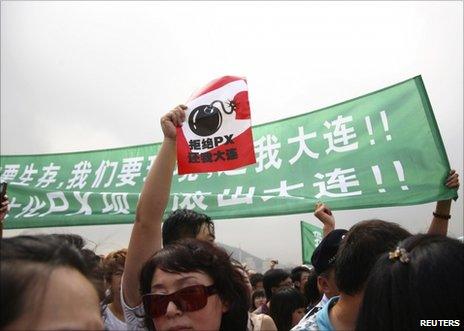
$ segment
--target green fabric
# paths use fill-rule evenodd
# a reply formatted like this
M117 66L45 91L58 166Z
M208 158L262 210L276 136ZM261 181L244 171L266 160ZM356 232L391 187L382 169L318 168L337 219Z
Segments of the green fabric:
M290 118L254 127L253 134L257 163L237 171L174 176L170 200L166 212L179 208L193 208L216 219L220 219L303 213L312 212L315 204L319 200L329 203L333 210L421 204L456 197L456 191L445 187L444 182L450 169L448 161L422 78L418 76L401 83L336 105ZM135 210L143 182L151 162L150 158L158 152L160 143L123 148L75 153L18 156L0 156L1 178L9 183L8 193L11 203L11 211L4 224L7 229L33 227L125 223L133 222ZM55 179L47 169L53 170L53 166L59 166Z
M322 241L323 235L322 229L318 227L302 221L300 221L301 236L302 254L302 264L311 264L311 257L315 249L319 244Z

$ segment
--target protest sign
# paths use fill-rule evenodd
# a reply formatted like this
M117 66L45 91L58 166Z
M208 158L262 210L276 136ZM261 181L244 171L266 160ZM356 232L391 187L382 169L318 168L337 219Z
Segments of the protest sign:
M179 175L176 171L172 184L171 194L166 213L179 208L195 209L217 219L293 214L312 212L316 201L323 201L329 204L332 210L365 208L419 204L456 197L457 193L443 185L450 167L434 116L421 77L419 76L398 84L330 107L255 127L253 133L256 163L236 170ZM11 210L5 222L5 229L30 227L125 223L133 222L136 206L147 172L159 149L160 143L124 148L75 153L0 157L0 180L9 183L8 192Z
M301 239L302 253L302 264L311 264L311 258L313 253L315 249L320 243L322 241L323 237L322 229L318 227L300 220Z
M236 169L256 162L254 152L247 84L245 79L239 77L225 76L211 82L201 90L195 94L187 104L186 121L177 131L177 153L178 173L183 174L230 170Z

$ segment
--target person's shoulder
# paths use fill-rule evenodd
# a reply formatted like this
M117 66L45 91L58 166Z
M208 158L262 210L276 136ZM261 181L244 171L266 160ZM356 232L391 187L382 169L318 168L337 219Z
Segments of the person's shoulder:
M124 298L123 292L121 287L120 297L121 299L121 304L123 311L127 328L127 330L145 330L144 324L144 320L143 316L145 315L143 304L133 307L128 306Z
M319 329L316 317L317 313L315 313L301 320L296 326L291 329L291 331L318 331Z
M277 328L272 318L269 316L265 314L261 314L249 313L249 317L251 321L251 328L249 328L249 330L258 331L277 331Z
M255 310L254 309L253 314L265 314L266 312L264 311L265 309L266 304L264 304L262 305Z
M277 331L277 328L273 320L270 316L263 314L262 315L258 315L262 317L261 329L259 330L264 331Z

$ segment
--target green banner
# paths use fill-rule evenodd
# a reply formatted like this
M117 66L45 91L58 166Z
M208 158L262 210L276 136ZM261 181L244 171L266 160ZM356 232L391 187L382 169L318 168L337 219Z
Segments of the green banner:
M311 257L315 249L323 239L323 234L322 229L318 227L302 221L300 221L301 236L302 256L302 263L310 265L311 263Z
M174 176L167 213L178 208L194 209L218 219L304 213L312 211L316 201L328 202L333 210L420 204L458 196L455 190L449 190L443 185L450 167L432 110L421 77L417 76L399 84L329 107L294 117L254 127L253 134L257 163L234 171ZM75 153L17 156L0 156L0 179L9 183L8 193L11 209L5 224L6 229L33 227L127 223L134 221L134 213L141 189L151 163L159 150L160 143L124 148Z

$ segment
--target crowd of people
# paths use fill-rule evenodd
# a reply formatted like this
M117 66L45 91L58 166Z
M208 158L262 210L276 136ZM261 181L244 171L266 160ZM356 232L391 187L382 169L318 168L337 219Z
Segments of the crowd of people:
M128 247L101 257L86 247L84 239L76 235L24 235L1 239L1 310L0 329L9 330L225 330L412 330L440 323L446 326L462 326L464 315L463 290L464 268L464 243L447 236L451 200L438 201L427 234L412 234L397 224L377 219L356 222L350 229L335 229L335 218L328 206L322 203L316 205L314 214L322 222L324 238L313 253L310 266L301 265L291 270L279 269L276 263L263 274L251 272L216 245L214 223L207 215L184 209L175 211L162 220L168 202L176 158L176 130L185 120L185 106L180 105L161 118L164 140L143 187L139 201ZM459 175L452 170L444 185L456 189L459 185ZM4 218L9 203L5 199L0 207L0 219Z

